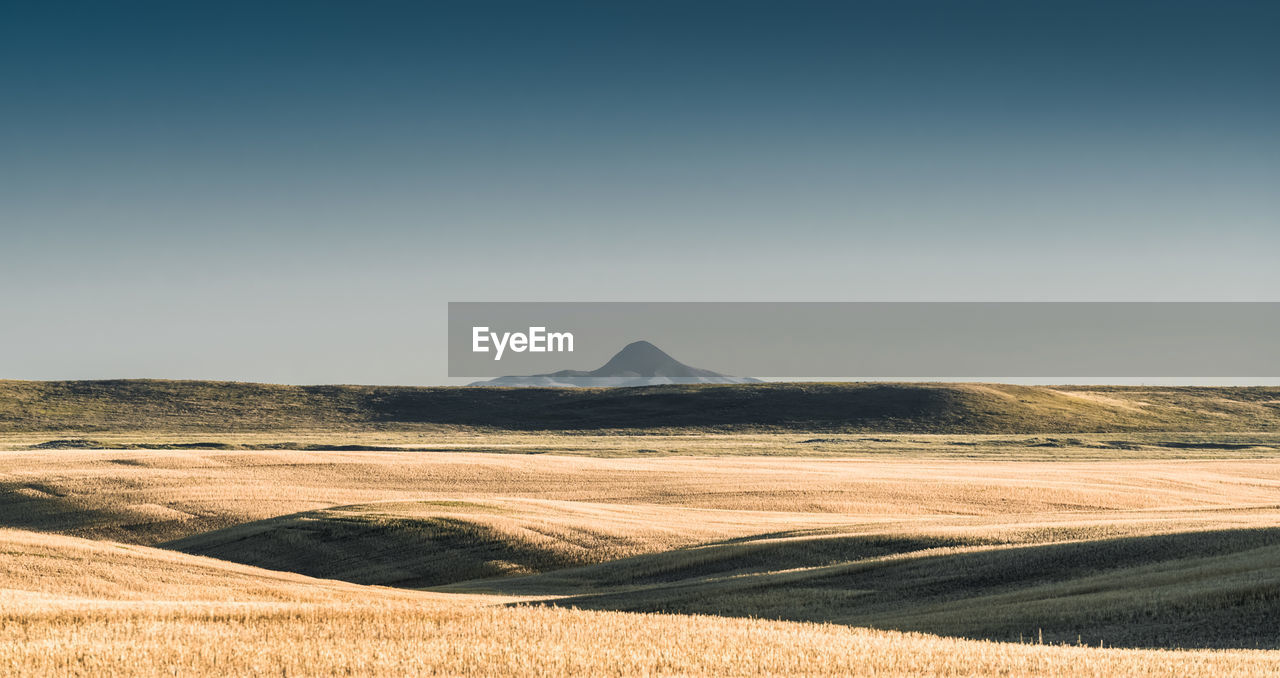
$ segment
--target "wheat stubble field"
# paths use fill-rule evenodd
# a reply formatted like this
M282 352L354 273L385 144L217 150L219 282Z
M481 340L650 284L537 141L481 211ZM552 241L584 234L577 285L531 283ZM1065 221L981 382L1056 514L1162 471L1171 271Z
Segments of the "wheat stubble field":
M859 420L864 393L843 404L820 392L828 409L850 408L845 425L779 424L762 431L713 421L658 428L648 421L670 403L646 403L644 426L620 427L617 401L558 417L608 416L611 426L542 430L530 426L476 427L396 408L401 420L351 423L359 408L342 399L341 418L316 408L294 412L306 425L282 426L280 393L241 406L266 411L270 425L218 425L222 413L200 408L205 388L183 401L170 381L147 401L93 383L88 402L60 387L33 397L30 382L9 382L0 407L0 670L7 675L816 675L1204 676L1280 674L1280 451L1273 391L1183 393L1103 390L1072 395L1088 423L1115 416L1114 430L1071 430L1071 400L1014 386L1007 391L943 386L945 410L909 408ZM1008 426L993 433L957 431L971 415L998 419L1001 393L1009 397ZM1173 427L1210 410L1226 412L1198 431ZM698 399L767 391L692 389ZM638 389L666 399L673 390Z

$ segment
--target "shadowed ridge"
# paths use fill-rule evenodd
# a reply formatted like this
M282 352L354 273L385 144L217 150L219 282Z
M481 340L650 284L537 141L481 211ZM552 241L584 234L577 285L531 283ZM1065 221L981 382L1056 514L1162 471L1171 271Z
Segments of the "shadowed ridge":
M432 586L473 578L540 572L583 562L552 546L524 541L495 529L482 521L445 515L387 515L382 505L312 511L238 525L177 540L162 545L175 551L248 565L359 584L395 586L407 588Z
M163 601L182 601L183 606L211 602L231 602L242 606L256 602L281 603L287 601L315 603L375 598L385 599L413 599L392 589L372 591L347 583L315 579L289 572L275 571L146 546L0 528L0 591L5 597L4 615L10 615L25 606L44 615L56 611L59 602L71 602L81 611L87 599L163 605ZM21 671L5 675L25 675Z
M48 432L57 440L89 439L94 431L235 432L310 430L430 430L446 427L476 427L519 430L675 429L729 431L758 431L950 433L1031 433L1280 431L1280 387L1123 387L1089 386L1048 387L987 384L891 383L802 383L666 385L641 388L588 389L358 386L298 386L227 382L144 380L34 382L0 380L0 432Z
M170 541L164 545L175 550L244 564L357 583L410 587L435 586L472 579L530 574L688 546L712 538L746 534L756 526L756 516L658 507L558 501L510 500L435 500L380 502L319 509L246 523Z
M564 596L547 600L545 604L583 609L713 615L820 622L1011 642L1043 633L1044 642L1150 648L1280 648L1280 569L1280 528L1248 528L1189 532L1024 545L991 545L949 549L964 538L887 539L883 537L811 537L715 546L695 551L661 553L526 578L466 584L457 590Z

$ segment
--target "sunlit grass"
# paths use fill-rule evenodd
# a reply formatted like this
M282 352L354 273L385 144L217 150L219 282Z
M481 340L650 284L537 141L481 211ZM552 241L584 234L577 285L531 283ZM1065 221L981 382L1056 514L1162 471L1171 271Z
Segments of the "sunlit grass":
M622 675L1141 676L1269 676L1280 670L1280 654L1255 651L1152 651L983 642L819 624L689 615L636 614L503 605L507 600L364 587L266 571L141 547L126 548L57 536L0 531L0 547L7 555L0 581L0 669L6 675L152 676L157 675L413 675L618 676Z
M378 434L377 442L435 451L349 451L292 449L22 450L0 451L0 524L22 529L0 531L0 675L189 675L1036 675L1273 675L1280 671L1280 651L1155 651L1134 647L1273 647L1280 590L1274 529L1280 522L1280 462L1266 452L1274 435L1214 434L1045 437L1009 436L652 435L451 434ZM231 447L264 446L263 434L227 434ZM330 431L297 435L298 442L351 443ZM218 559L153 548L160 543Z

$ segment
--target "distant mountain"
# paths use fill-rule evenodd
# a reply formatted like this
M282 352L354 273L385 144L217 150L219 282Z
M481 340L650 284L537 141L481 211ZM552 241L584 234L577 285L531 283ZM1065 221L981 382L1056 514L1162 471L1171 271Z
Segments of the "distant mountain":
M674 384L727 384L760 383L758 379L727 376L716 372L684 365L648 341L638 341L627 345L600 368L591 371L565 370L552 373L526 376L506 376L470 384L474 386L552 387L617 387Z

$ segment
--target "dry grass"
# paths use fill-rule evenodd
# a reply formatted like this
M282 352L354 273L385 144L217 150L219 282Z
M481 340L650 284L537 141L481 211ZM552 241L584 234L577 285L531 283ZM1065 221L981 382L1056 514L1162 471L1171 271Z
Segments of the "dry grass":
M162 551L0 530L0 547L6 555L0 577L0 671L6 675L150 676L173 673L231 675L408 675L619 676L623 675L1130 676L1269 676L1280 670L1280 654L1254 651L1206 652L1127 650L981 642L817 624L685 615L660 615L501 606L499 600L355 586L266 571Z
M929 534L886 532L853 537L841 535L760 540L661 554L525 578L462 583L446 590L546 596L551 604L595 609L713 614L818 621L1011 641L1040 636L1050 641L1140 647L1278 647L1280 620L1280 530L1268 527L1099 539L1091 530L1079 530L1074 541L1003 543L973 533Z
M603 433L482 431L453 430L427 432L400 430L352 431L309 429L268 432L214 432L188 433L161 431L83 433L74 431L15 432L0 434L0 451L135 450L286 451L321 452L363 451L472 452L515 454L547 454L604 457L731 456L819 457L972 458L1043 461L1070 460L1272 458L1280 455L1280 433L1263 431L1229 433L1176 431L1169 432L1083 433L1046 435L1008 434L907 434L899 433L843 434L818 431L772 434L669 430Z
M165 673L239 675L1011 675L1277 675L1280 652L1120 649L1109 647L1278 647L1280 622L1280 462L1267 452L1275 437L1184 436L1177 439L1080 437L1054 439L1007 436L593 436L507 434L482 437L453 433L391 440L441 451L161 450L16 450L0 453L0 524L21 529L0 531L0 675L153 675ZM437 587L429 592L350 583ZM1170 459L1210 450L1218 459ZM236 444L256 445L260 434L243 434ZM161 544L218 559L150 547ZM1099 452L1135 458L1099 460Z
M485 577L519 575L620 559L640 554L665 552L712 541L780 530L834 528L848 524L847 518L830 514L803 514L763 511L729 511L640 504L610 504L534 499L498 499L459 501L386 502L325 509L244 524L165 543L164 547L243 563L366 584L423 587Z
M1164 460L1017 462L969 459L726 457L650 457L606 458L437 452L163 451L55 451L0 452L0 525L143 544L155 544L249 522L308 511L375 502L482 501L517 498L726 510L837 514L871 520L919 516L1032 516L1094 512L1235 509L1275 506L1280 495L1280 464L1272 460Z
M168 674L317 676L338 675L387 676L426 675L534 676L746 676L1166 676L1171 677L1272 676L1280 669L1280 661L1267 652L1176 652L1003 644L810 624L693 616L654 615L519 608L427 607L400 604L343 606L273 611L70 611L34 619L0 616L0 670L12 675L150 676Z

